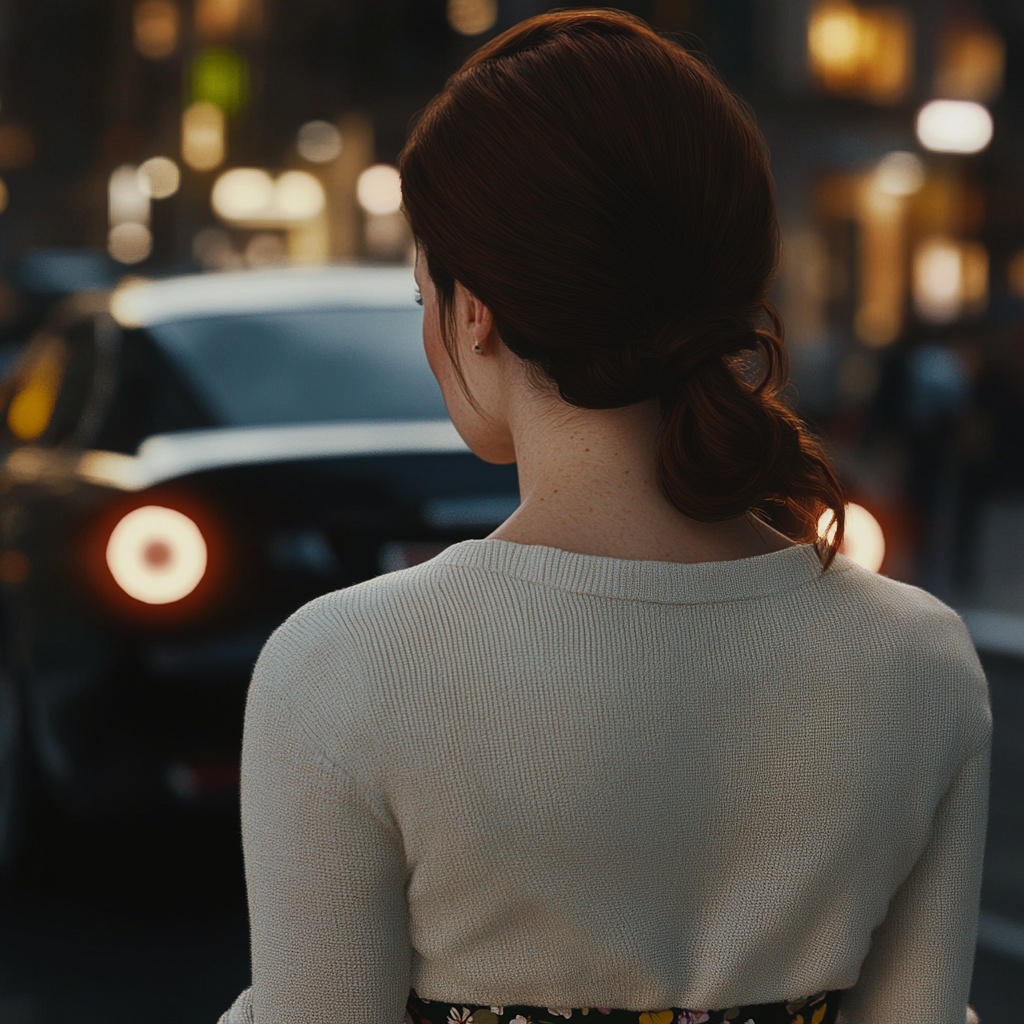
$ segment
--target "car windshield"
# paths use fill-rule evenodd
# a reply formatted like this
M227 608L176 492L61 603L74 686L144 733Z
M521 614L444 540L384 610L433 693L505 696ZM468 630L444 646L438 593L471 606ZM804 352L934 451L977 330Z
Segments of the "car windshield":
M222 316L165 323L149 327L149 333L220 423L242 426L307 422L447 418L440 390L426 362L421 339L421 312L416 309L341 309Z

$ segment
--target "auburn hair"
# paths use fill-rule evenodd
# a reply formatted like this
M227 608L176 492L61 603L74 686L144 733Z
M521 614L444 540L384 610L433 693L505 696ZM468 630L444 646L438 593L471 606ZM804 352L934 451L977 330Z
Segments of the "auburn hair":
M815 542L821 513L832 510L835 535L817 548L827 568L843 540L843 492L823 447L782 398L789 371L780 318L766 296L779 264L780 240L767 147L747 110L704 62L630 15L607 8L550 12L521 22L477 50L425 109L400 156L404 206L438 294L442 336L458 369L451 323L456 280L490 308L502 343L553 381L565 402L591 410L618 407L658 398L662 415L657 454L658 486L681 514L714 523L780 503L788 508L792 539Z

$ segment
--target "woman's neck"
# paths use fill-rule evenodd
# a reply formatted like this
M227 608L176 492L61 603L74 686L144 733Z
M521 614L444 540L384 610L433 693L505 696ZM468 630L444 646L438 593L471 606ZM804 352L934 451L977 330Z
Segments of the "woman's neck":
M544 407L528 408L511 420L520 485L520 510L491 534L491 538L615 558L691 563L752 557L791 546L793 542L749 515L721 523L702 523L684 516L670 504L658 488L655 461L656 442L660 419L656 401L610 410L582 410L545 396L536 398Z

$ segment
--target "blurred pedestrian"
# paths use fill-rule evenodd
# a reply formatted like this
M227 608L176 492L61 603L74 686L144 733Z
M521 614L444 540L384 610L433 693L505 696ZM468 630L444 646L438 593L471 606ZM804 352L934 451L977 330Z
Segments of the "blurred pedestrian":
M299 611L269 640L255 671L246 716L241 788L252 936L253 984L224 1016L227 1024L546 1022L587 1017L634 1024L831 1024L963 1024L973 956L986 807L990 722L985 680L961 620L929 594L864 571L837 553L843 521L841 488L821 448L779 396L788 376L779 320L766 299L780 249L768 155L749 114L704 63L625 14L597 9L546 14L512 28L473 55L421 117L401 158L405 204L417 241L426 351L459 434L485 461L518 463L523 504L490 538L455 544L431 562L326 596ZM760 514L771 501L787 506L795 535L776 533ZM831 544L816 540L818 516L831 508L840 528Z

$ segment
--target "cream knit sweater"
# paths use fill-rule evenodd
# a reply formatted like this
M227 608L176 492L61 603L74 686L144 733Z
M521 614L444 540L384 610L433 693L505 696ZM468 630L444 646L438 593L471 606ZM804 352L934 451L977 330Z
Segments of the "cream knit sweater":
M253 985L222 1018L228 1024L401 1024L410 984L424 997L461 1004L709 1009L845 989L844 1024L963 1024L973 957L986 811L990 723L986 683L964 625L951 610L921 590L864 571L842 557L824 574L809 545L730 562L687 564L617 560L486 539L456 544L429 563L325 596L300 610L272 636L258 661L247 704L242 773L242 817L252 933Z

